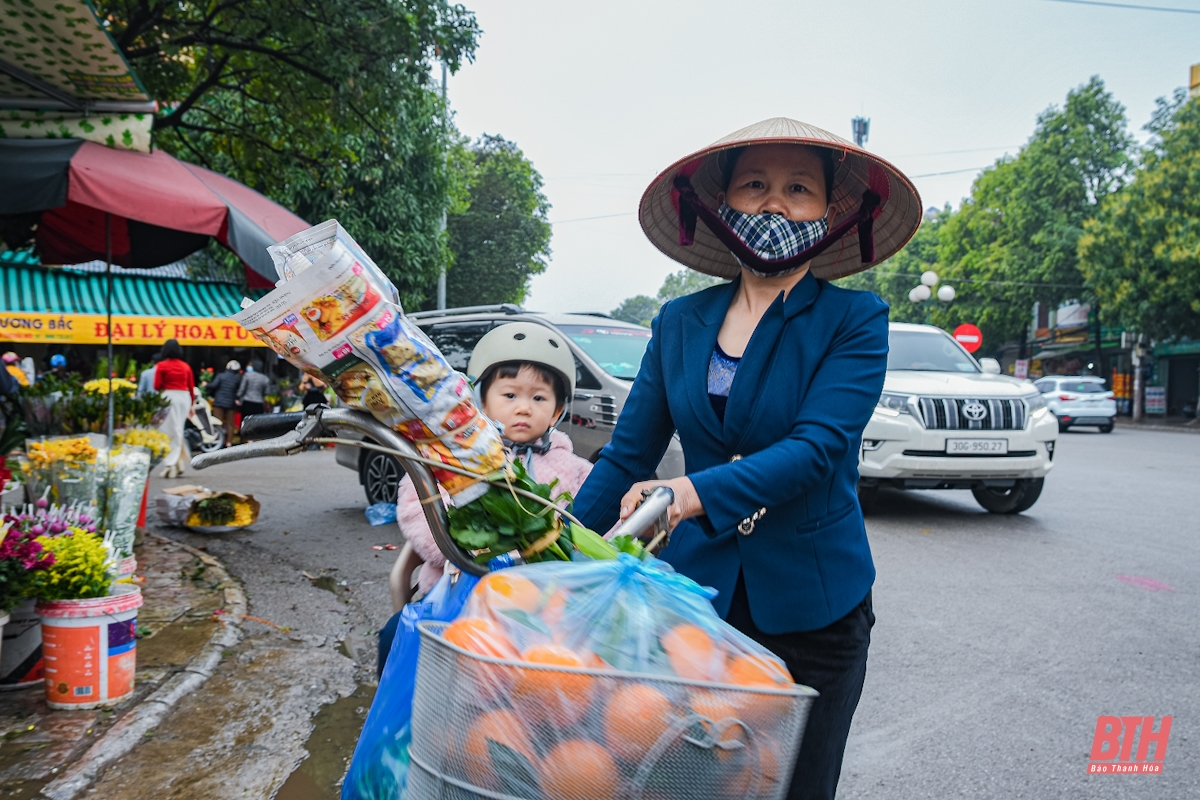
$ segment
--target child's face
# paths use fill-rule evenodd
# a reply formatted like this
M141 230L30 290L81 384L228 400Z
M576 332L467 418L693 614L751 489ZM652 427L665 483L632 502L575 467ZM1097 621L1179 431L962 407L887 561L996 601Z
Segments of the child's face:
M483 410L492 419L504 425L504 436L514 442L523 444L536 441L547 432L562 410L557 404L553 386L546 381L534 370L528 367L522 367L515 378L498 377L491 382L483 399Z

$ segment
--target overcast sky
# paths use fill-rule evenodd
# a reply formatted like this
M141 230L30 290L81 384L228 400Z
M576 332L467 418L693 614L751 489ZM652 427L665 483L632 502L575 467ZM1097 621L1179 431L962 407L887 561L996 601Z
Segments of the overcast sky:
M632 294L655 294L666 274L681 267L657 252L642 235L635 213L639 197L654 175L676 159L754 121L776 116L794 117L850 138L850 118L860 114L871 119L868 146L913 176L925 206L959 205L978 170L1027 140L1039 111L1063 101L1068 90L1098 73L1126 109L1138 138L1156 99L1186 84L1189 66L1200 61L1200 14L1167 13L1042 0L889 0L758 2L751 0L616 0L588 3L559 0L462 0L476 14L483 31L475 60L449 79L449 95L458 127L465 135L499 134L517 142L545 178L553 225L553 258L546 273L534 278L526 307L539 310L608 312ZM1131 3L1200 10L1200 0L1127 0Z

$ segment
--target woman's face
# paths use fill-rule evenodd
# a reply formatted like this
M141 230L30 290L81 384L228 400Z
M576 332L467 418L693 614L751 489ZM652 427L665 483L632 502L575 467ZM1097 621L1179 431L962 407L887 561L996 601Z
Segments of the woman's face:
M803 145L778 144L750 146L743 152L734 168L728 189L717 199L737 211L748 214L778 214L796 222L817 220L825 215L828 207L823 162L814 149Z

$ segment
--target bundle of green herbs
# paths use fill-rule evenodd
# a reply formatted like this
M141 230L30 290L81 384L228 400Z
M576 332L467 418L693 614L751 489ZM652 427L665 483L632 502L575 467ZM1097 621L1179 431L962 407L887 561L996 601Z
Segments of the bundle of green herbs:
M497 556L515 551L527 562L579 559L606 560L615 559L622 551L643 559L648 555L640 542L627 535L616 537L610 542L598 534L575 523L565 524L558 509L573 501L569 492L555 492L557 480L547 484L538 483L530 477L523 464L516 459L509 470L492 479L489 491L470 503L448 509L449 531L455 542L473 555L476 563L484 564ZM513 490L523 490L537 496L541 501L522 495Z

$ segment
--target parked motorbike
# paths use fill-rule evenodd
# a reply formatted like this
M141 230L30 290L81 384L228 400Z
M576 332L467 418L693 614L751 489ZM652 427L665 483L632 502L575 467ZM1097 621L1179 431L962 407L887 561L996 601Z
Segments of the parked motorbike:
M211 453L221 449L224 442L224 426L212 413L211 406L207 399L202 396L197 396L193 404L192 413L188 418L185 425L185 437L190 451L194 453Z

